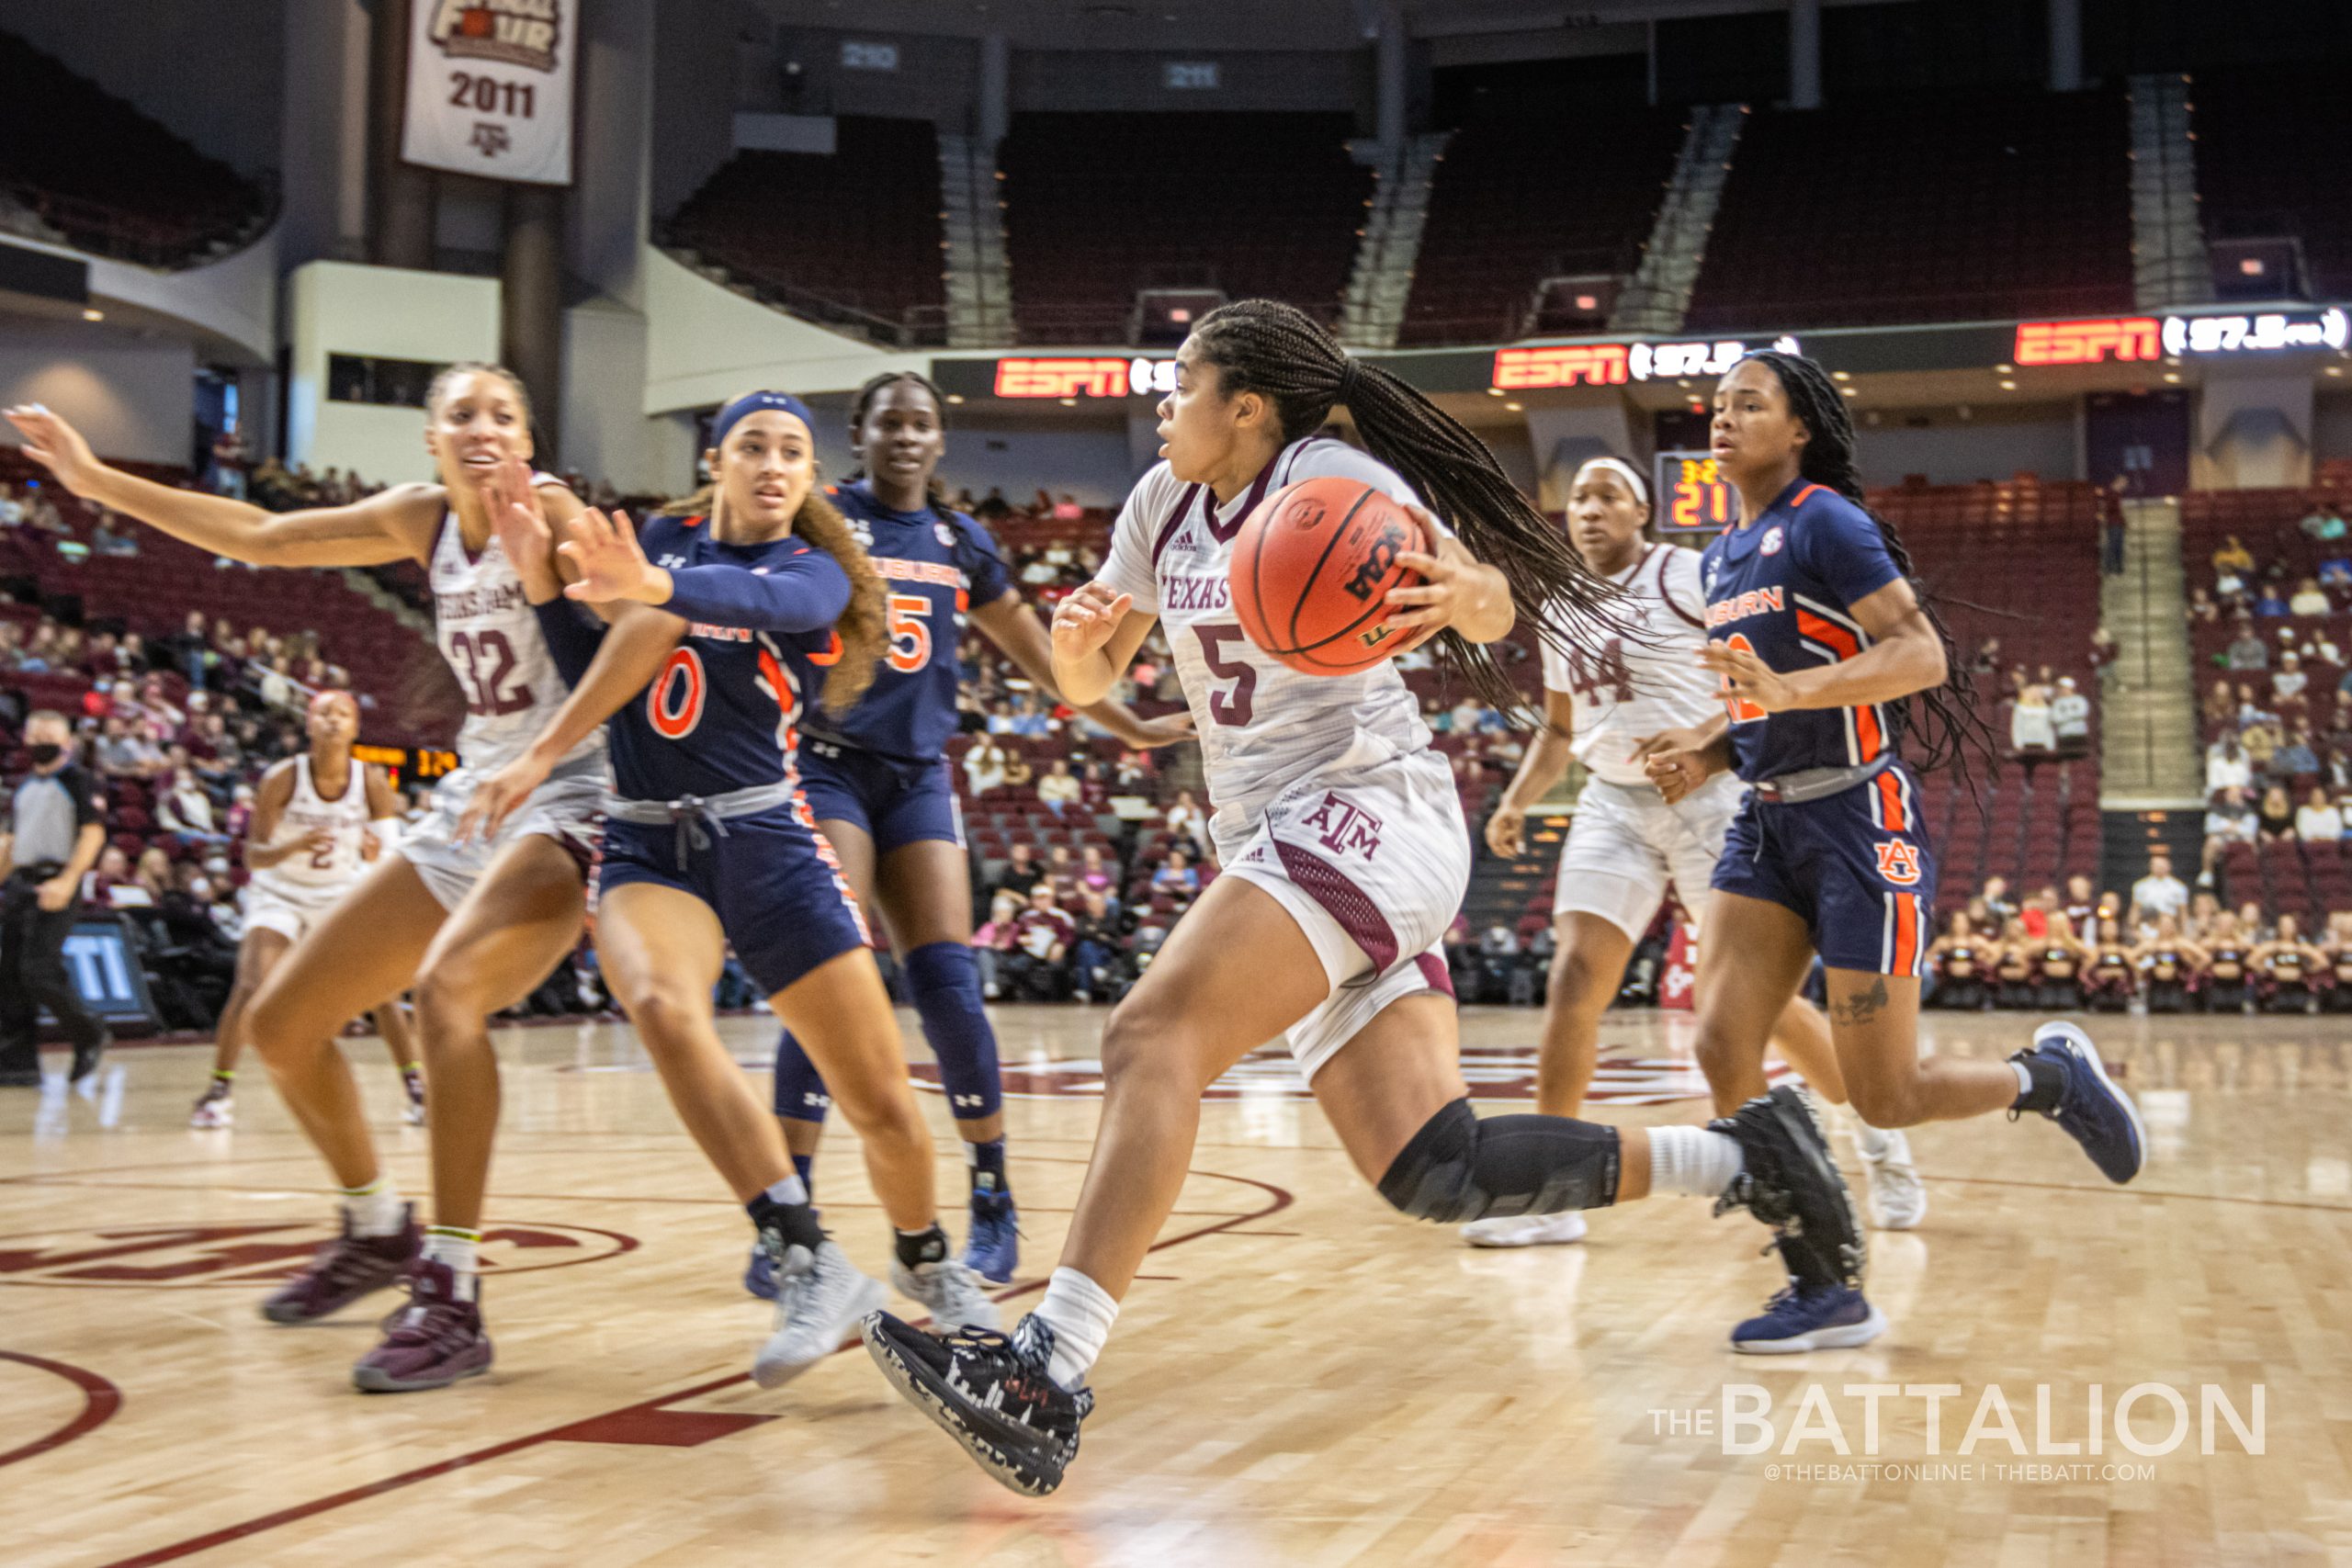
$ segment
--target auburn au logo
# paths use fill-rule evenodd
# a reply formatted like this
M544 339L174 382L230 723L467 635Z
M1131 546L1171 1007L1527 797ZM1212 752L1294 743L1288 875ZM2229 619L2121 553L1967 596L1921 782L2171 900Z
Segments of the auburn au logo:
M1875 846L1878 871L1883 879L1896 886L1907 886L1917 885L1921 880L1921 864L1917 848L1900 839L1879 841Z

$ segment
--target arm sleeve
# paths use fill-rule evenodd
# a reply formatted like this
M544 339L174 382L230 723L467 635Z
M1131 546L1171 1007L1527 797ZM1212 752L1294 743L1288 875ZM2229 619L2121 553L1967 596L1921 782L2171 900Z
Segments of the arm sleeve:
M1801 510L1798 523L1791 529L1792 551L1798 565L1826 588L1848 608L1901 577L1876 522L1861 509L1839 496L1815 501Z
M71 770L69 787L74 801L77 829L104 821L89 773L77 766Z
M1169 477L1164 462L1146 474L1130 493L1114 526L1110 549L1096 577L1114 592L1132 595L1134 609L1154 615L1159 610L1154 550L1156 536L1180 496L1190 492Z
M594 660L603 639L605 626L571 600L560 597L532 606L556 668L568 687L575 687Z
M659 607L691 623L788 633L816 631L833 625L848 605L851 590L846 572L828 555L816 549L789 558L763 574L735 566L711 565L672 570L673 596Z
M1013 589L1010 575L993 536L978 521L960 513L952 513L952 525L961 532L963 569L968 580L968 604L980 608L994 604Z

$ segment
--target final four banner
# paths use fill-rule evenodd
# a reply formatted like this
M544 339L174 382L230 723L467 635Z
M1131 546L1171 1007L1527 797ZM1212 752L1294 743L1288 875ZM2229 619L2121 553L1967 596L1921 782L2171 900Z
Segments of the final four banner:
M410 163L503 180L554 185L571 184L573 105L579 0L413 0L402 157Z

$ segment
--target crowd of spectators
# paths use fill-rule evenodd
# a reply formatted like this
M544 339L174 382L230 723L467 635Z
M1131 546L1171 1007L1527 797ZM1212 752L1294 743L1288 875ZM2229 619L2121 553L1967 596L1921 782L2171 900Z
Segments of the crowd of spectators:
M2229 909L2211 887L2191 888L2174 874L2168 857L2159 854L2129 893L2094 892L2090 877L2073 876L2064 891L2050 885L2021 899L2013 897L2004 878L1991 878L1963 909L1953 911L1928 952L1928 1005L1949 1009L2175 1012L2352 1011L2352 911L2331 912L2321 931L2310 931L2293 912L2267 913L2256 900Z

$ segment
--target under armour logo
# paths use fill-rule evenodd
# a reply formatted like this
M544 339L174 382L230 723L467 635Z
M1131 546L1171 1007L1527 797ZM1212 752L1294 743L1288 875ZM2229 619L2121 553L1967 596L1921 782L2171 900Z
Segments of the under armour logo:
M959 1094L951 1096L952 1104L959 1108L977 1108L984 1104L984 1097L975 1094Z
M684 556L665 553L659 558L658 564L664 569L676 569L684 567L689 563Z

